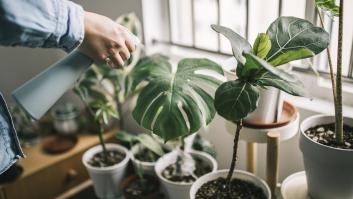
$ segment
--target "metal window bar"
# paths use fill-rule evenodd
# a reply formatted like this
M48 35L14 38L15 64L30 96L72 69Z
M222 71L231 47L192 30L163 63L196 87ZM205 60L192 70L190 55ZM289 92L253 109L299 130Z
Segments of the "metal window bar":
M167 10L168 10L167 14L169 24L168 25L169 40L168 42L164 41L154 40L154 43L158 43L169 44L181 47L191 48L207 52L219 53L223 55L231 55L231 53L227 53L221 52L221 35L217 33L217 49L216 51L202 48L196 46L195 41L196 34L195 25L195 0L190 0L191 12L191 29L192 39L191 46L189 45L181 44L173 41L173 30L172 32L173 27L171 11L171 0L167 0ZM248 32L249 28L248 24L249 20L249 0L246 0L246 8L245 37L248 38ZM221 25L221 0L214 0L216 1L217 11L217 25Z
M154 40L154 44L155 42L161 43L168 44L181 47L194 49L199 50L206 52L215 53L215 52L224 55L231 55L231 53L227 53L221 52L221 38L220 34L217 34L217 51L201 48L196 46L195 41L196 34L195 25L195 0L190 0L191 12L192 38L192 42L191 46L178 43L173 41L172 21L171 10L171 0L167 0L168 18L169 23L168 25L169 37L169 41L162 41ZM317 13L315 9L313 1L306 1L305 11L305 15L306 19L315 23L317 20ZM352 47L348 72L347 76L345 76L345 81L353 82L353 40L352 42ZM245 36L247 40L249 36L249 16L250 6L249 4L250 0L245 0L246 6L245 31ZM220 25L221 23L221 0L215 0L217 4L217 24ZM283 0L278 0L279 4L278 5L278 16L282 16L283 4ZM302 68L293 66L293 70L301 72L306 72L312 70L309 68ZM324 76L327 76L328 72L328 66L326 62L325 70L318 70L319 73ZM333 21L331 21L329 27L329 32L332 32L332 25Z

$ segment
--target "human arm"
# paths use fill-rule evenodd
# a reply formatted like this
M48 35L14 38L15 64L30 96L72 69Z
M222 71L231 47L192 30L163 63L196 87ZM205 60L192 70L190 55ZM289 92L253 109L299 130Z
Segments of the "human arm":
M82 7L68 0L0 0L0 45L7 46L18 46L48 48L60 48L70 52L81 44L79 50L83 53L92 58L96 63L102 63L108 56L111 60L108 64L113 67L122 65L124 60L128 59L134 47L124 30L117 24L109 18L93 13L85 12Z

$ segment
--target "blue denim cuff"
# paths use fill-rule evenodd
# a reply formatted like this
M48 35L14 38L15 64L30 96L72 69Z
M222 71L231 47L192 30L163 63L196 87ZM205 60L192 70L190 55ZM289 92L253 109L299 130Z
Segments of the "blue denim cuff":
M81 44L83 40L84 36L84 11L82 7L70 1L64 0L56 0L58 8L57 11L57 27L55 33L52 35L59 38L59 42L58 47L63 48L66 52L70 52Z
M21 148L13 122L6 103L0 91L0 175L13 165L18 159L22 157L23 159L25 156Z

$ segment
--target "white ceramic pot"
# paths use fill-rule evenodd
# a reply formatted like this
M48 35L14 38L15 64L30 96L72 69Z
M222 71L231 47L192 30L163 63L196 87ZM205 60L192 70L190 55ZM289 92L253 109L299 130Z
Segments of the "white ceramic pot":
M169 197L169 199L187 199L189 196L189 192L191 187L193 183L181 183L170 181L163 177L161 173L164 169L170 165L175 163L177 159L177 155L178 153L177 151L173 151L163 156L156 162L155 171L157 175L160 180L163 187L167 192ZM212 172L214 172L218 169L218 165L216 161L213 157L208 154L204 152L192 150L190 153L193 156L195 156L209 162L212 167L213 167Z
M248 172L240 170L235 170L233 174L233 179L235 178L251 182L258 187L260 187L264 192L268 199L271 199L271 192L266 182L260 178ZM226 170L220 170L213 173L210 173L203 176L196 181L191 187L189 195L190 199L195 199L195 195L202 185L208 182L216 179L220 177L225 178L226 178L229 170L225 169Z
M139 151L139 147L145 147L141 144L137 144L133 146L130 151L130 157L134 167L135 171L142 169L143 173L145 174L154 175L154 176L156 175L155 170L155 166L156 162L147 162L141 161L137 159L134 157L137 152Z
M279 117L279 113L282 113L283 98L281 95L281 91L276 88L270 87L266 89L259 88L260 94L260 96L257 108L244 119L245 122L250 122L263 123L267 124L268 123L272 123L276 121L277 117Z
M307 178L309 194L314 198L321 199L353 199L353 150L339 149L323 145L313 141L304 133L307 129L323 124L334 123L335 119L334 116L326 115L316 115L306 119L302 122L300 127L301 133L299 142L301 151L303 152L304 164ZM344 123L353 126L353 119L349 118L344 118Z
M105 144L108 151L114 150L119 151L125 154L125 158L119 163L109 167L99 168L91 166L88 162L95 154L102 151L101 145L97 145L85 152L82 158L83 163L87 169L90 176L93 182L94 188L96 195L100 198L108 199L117 198L123 194L119 192L119 186L124 176L126 168L127 168L129 160L129 154L127 149L121 145L108 143L110 144Z

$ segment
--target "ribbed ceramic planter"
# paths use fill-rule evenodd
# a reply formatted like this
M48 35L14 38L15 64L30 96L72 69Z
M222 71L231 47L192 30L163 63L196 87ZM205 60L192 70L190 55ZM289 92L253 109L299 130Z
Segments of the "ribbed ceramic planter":
M162 185L167 192L169 197L169 199L187 199L189 196L189 192L191 187L193 183L180 183L171 181L163 177L161 173L164 169L170 165L175 163L177 159L177 155L178 153L177 151L173 151L161 157L157 162L155 168L156 173L161 182ZM211 166L212 164L212 172L216 171L218 167L218 165L216 161L213 157L206 153L204 152L191 150L190 153L193 156L199 157L205 161L208 161Z
M303 154L305 170L307 178L308 188L309 193L314 199L353 199L353 150L339 149L323 145L312 140L304 132L308 129L323 124L334 123L335 119L334 116L326 115L315 115L304 120L301 124L300 128L301 132L300 139L300 149ZM353 126L353 119L349 118L344 118L344 123Z
M268 186L265 181L258 177L248 172L239 170L235 170L233 175L233 179L235 178L251 182L258 187L260 187L264 192L268 199L271 199L271 192ZM215 172L207 174L198 179L191 187L189 195L190 199L195 199L195 196L197 192L201 187L204 184L208 182L216 179L220 177L226 178L229 170L220 170Z
M102 146L100 145L94 147L85 152L82 158L83 163L87 169L90 176L93 182L94 188L96 195L100 198L108 199L119 198L122 194L119 190L119 186L124 176L126 168L127 168L129 160L128 150L124 147L120 145L116 144L105 144L108 151L112 150L119 151L124 154L125 154L125 158L119 163L112 166L102 168L94 167L87 162L97 153L102 151Z

